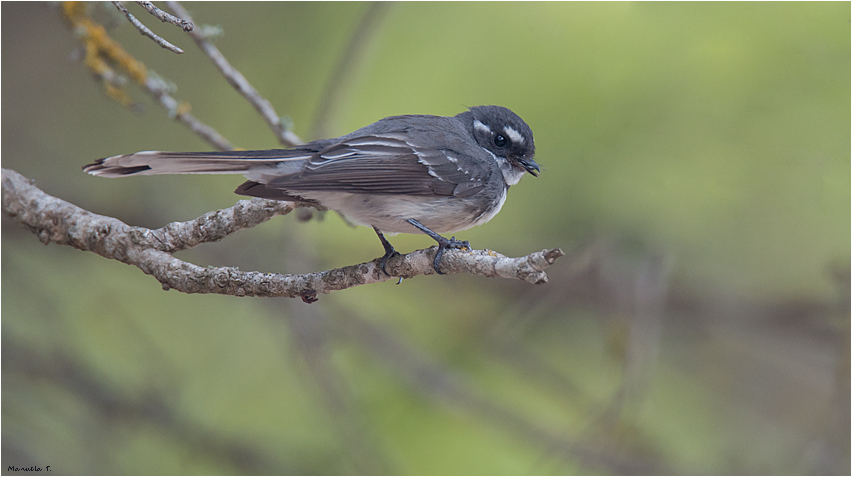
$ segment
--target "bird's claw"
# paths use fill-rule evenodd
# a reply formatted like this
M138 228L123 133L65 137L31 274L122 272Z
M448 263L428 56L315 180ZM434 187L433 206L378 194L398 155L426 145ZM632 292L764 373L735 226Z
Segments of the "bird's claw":
M387 260L394 255L398 255L398 253L391 247L380 259L379 265L383 273L388 276L392 276L386 271Z

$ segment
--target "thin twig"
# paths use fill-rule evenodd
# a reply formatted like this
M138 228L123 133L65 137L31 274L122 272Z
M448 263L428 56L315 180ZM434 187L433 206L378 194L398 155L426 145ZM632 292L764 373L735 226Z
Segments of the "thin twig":
M276 135L281 143L289 147L303 144L302 140L291 131L287 130L269 101L263 98L244 76L231 65L220 51L201 33L198 28L186 33L191 36L198 46L212 61L229 83L254 107ZM192 21L191 17L178 1L168 1L167 6L180 17Z
M168 13L158 8L151 1L137 1L136 3L143 7L145 9L151 14L163 22L172 24L180 27L185 31L190 31L195 27L191 21L184 20Z
M240 201L236 206L206 214L193 221L174 223L155 230L127 225L117 219L92 213L41 191L29 180L15 171L2 168L2 211L39 237L40 242L67 245L135 266L160 281L164 289L174 289L187 293L211 293L237 296L298 297L307 302L317 301L319 295L360 285L435 273L432 265L437 246L388 259L386 267L392 277L382 272L378 259L363 263L319 272L296 274L245 272L232 267L203 267L174 258L171 253L202 243L220 240L233 232L259 224L276 215L288 214L299 204L257 199ZM489 250L450 250L444 256L441 269L446 273L464 273L493 277L513 278L537 284L546 283L548 279L544 270L564 254L559 248L532 253L520 258L509 258Z
M132 15L120 1L112 1L112 4L127 17L131 24L145 36L149 37L159 45L164 48L178 54L182 54L184 51L161 37L154 33Z
M187 126L197 135L218 149L223 151L235 149L233 145L214 128L202 122L189 112L189 103L179 101L170 94L167 87L163 84L162 80L148 76L143 86L146 91L150 94L169 112L169 116L174 118Z

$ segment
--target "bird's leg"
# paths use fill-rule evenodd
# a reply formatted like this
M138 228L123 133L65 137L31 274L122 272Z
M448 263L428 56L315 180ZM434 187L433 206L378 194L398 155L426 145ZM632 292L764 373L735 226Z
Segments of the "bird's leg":
M390 274L386 271L385 266L387 261L393 254L397 253L394 248L386 239L380 230L374 226L373 227L379 238L385 250L385 254L381 257L380 262L380 266L382 270L386 275L390 276Z
M407 219L408 224L409 223L438 242L438 248L433 263L434 270L439 274L444 274L438 269L444 252L448 248L456 248L454 249L466 248L470 249L470 245L468 241L463 241L455 239L455 236L448 239L434 232L414 219Z

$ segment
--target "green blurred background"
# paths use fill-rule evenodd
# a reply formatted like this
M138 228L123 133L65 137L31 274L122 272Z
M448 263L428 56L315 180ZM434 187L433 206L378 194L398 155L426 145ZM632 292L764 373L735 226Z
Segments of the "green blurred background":
M514 257L558 245L569 253L549 269L550 282L542 286L470 276L427 277L363 286L323 296L312 306L290 299L252 299L167 292L137 269L63 246L45 245L4 215L2 238L2 467L39 465L59 474L670 474L850 474L849 271L850 249L850 3L767 3L259 3L186 3L197 23L222 27L217 46L305 140L340 135L389 115L414 113L452 115L479 103L507 105L527 121L535 133L541 177L523 179L495 220L458 237ZM2 166L22 173L49 194L133 225L156 227L233 205L240 176L162 176L110 181L85 175L80 167L100 157L143 150L211 150L142 92L128 88L145 111L130 111L105 98L102 88L73 56L79 45L54 4L2 2ZM92 5L92 15L115 28L110 34L153 71L178 85L174 96L191 104L193 113L243 149L278 147L267 126L181 31L128 2L128 8L149 27L188 52L176 56L138 34L110 5ZM272 272L308 272L372 260L383 252L371 229L351 228L332 213L303 224L292 214L177 256L193 263ZM392 243L402 252L433 245L425 236L396 236Z

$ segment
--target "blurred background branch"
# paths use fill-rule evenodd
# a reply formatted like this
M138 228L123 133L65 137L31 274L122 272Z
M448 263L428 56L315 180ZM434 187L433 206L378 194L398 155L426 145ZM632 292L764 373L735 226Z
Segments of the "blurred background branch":
M345 49L337 60L320 97L311 131L310 137L316 139L329 137L333 136L329 123L335 115L334 108L342 102L346 84L351 84L357 75L357 67L364 64L363 58L372 40L380 33L382 25L389 11L393 6L393 2L371 2L364 13L346 45Z

